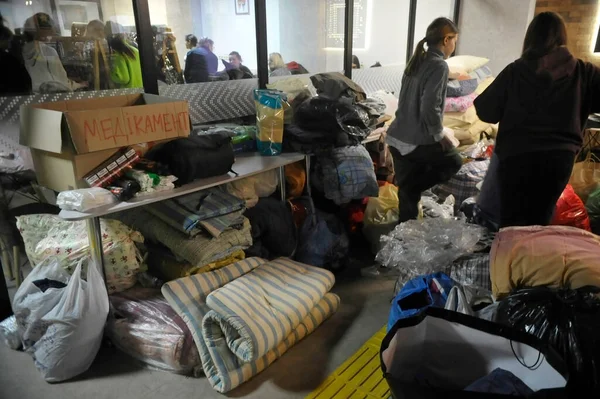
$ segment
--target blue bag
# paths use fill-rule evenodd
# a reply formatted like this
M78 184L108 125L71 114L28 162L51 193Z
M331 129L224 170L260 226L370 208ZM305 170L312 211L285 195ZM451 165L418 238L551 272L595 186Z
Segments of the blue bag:
M417 315L423 310L429 307L433 307L444 308L449 294L455 284L450 277L443 273L439 272L437 273L418 277L408 281L393 300L388 322L387 330L390 331L397 321Z

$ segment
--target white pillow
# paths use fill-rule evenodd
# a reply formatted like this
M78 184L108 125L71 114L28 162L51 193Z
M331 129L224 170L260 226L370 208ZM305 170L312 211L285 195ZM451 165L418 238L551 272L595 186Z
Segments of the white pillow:
M456 72L468 74L484 66L489 63L489 59L480 57L464 55L460 55L449 58L445 61L449 64L450 73Z

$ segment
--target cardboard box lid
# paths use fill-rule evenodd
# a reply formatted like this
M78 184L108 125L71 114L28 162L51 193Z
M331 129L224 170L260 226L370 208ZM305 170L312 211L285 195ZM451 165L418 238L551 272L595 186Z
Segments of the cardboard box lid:
M72 146L76 153L80 154L177 137L188 137L191 129L187 102L148 94L131 95L99 98L84 100L62 101L21 107L21 120L20 143L29 147L60 154L68 147Z

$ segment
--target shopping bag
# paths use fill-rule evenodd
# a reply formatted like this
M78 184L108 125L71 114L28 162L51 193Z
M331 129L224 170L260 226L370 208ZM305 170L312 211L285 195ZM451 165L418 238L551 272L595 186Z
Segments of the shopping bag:
M585 203L591 193L600 188L600 159L591 152L589 152L585 160L582 162L575 163L569 183L577 194L583 201Z
M92 363L100 347L109 308L107 292L101 274L93 264L87 266L87 281L81 277L83 258L78 264L72 276L67 273L56 259L49 258L35 267L19 288L14 299L13 307L19 331L25 351L33 356L36 367L47 382L60 382L74 377L86 371Z
M399 219L399 204L398 189L395 185L387 184L379 188L379 197L370 197L365 211L364 224L382 224L397 223Z
M569 226L579 228L587 231L591 231L590 220L584 203L575 192L571 185L567 185L557 202L553 219L550 224L554 225Z
M535 337L505 326L451 311L432 307L413 317L399 320L388 333L382 343L381 352L382 369L395 399L432 398L441 398L455 392L457 398L484 398L507 397L478 392L465 392L472 384L486 377L495 370L500 369L513 374L534 393L530 398L566 397L567 374L564 362L553 350Z

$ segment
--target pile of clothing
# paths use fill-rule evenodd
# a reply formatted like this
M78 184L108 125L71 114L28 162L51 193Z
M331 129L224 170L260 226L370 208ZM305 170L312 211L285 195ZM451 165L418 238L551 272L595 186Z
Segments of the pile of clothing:
M494 138L497 133L497 126L480 121L473 104L475 98L491 85L494 79L491 71L487 65L490 61L484 58L471 56L456 56L448 59L450 81L448 87L443 124L454 131L454 135L461 145L470 145L476 143L484 133Z
M152 255L148 257L149 268L162 278L168 280L189 275L231 263L243 256L239 253L252 245L250 222L243 215L245 208L245 201L230 194L221 188L215 188L116 214L114 217L131 227L141 232Z
M379 119L384 113L386 106L382 101L375 99L368 99L362 88L352 81L339 73L325 73L312 76L311 80L319 95L306 100L294 110L293 123L285 125L283 144L285 151L297 151L316 155L314 177L315 187L327 197L338 205L346 204L353 200L377 195L378 188L372 160L368 151L360 144L377 127Z

